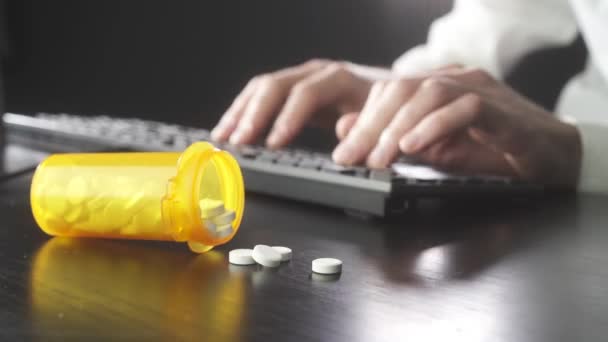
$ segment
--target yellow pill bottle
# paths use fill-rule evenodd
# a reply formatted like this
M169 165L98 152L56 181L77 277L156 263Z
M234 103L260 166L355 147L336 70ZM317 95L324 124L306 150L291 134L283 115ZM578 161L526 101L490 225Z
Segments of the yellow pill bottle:
M186 242L192 251L200 253L210 250L214 246L228 242L236 233L240 225L244 209L244 187L240 166L229 153L218 149L206 142L196 142L183 152L107 153L56 154L50 156L39 165L32 179L30 198L34 218L43 231L53 236L155 240ZM217 232L202 218L199 204L203 200L222 201L226 210L235 212L229 231Z

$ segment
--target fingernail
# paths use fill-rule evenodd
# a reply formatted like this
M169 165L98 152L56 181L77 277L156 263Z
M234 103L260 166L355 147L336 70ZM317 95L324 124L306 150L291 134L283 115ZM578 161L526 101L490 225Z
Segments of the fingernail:
M236 131L238 132L234 132L230 137L229 142L232 144L240 144L242 140L243 136L243 135L242 131Z
M336 148L332 154L332 158L336 163L343 164L348 164L352 163L354 151L352 147L347 143L342 143L344 144L341 144Z
M369 155L368 160L368 164L372 167L378 168L385 167L387 163L386 162L386 157L382 150L378 149L374 149L374 151Z
M222 129L218 126L216 126L211 132L211 139L215 141L216 141L220 140L223 134Z
M276 147L280 144L282 136L278 133L274 132L270 134L266 141L266 144L270 147Z
M415 132L411 132L402 139L400 143L400 146L403 152L407 152L412 153L416 151L419 147L420 143L419 135Z

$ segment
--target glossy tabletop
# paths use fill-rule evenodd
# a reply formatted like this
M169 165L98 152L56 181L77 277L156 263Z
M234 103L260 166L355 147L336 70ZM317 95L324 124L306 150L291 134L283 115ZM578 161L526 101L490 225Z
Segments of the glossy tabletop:
M352 218L338 210L248 194L244 221L233 242L202 255L192 254L184 244L173 243L50 238L37 229L29 209L28 192L31 173L0 182L0 340L65 341L121 340L172 341L452 341L603 341L608 334L608 198L584 196L518 203L424 203L408 214L392 222ZM257 244L284 245L294 249L293 260L274 269L228 265L227 252L235 248L250 248ZM312 275L310 262L317 257L335 257L344 261L343 273L338 277Z

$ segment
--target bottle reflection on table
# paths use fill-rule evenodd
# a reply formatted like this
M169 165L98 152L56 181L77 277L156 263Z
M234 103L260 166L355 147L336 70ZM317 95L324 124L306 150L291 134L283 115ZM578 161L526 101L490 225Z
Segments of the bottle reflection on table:
M227 262L221 253L212 251L201 255L194 255L190 252L158 248L141 244L116 241L63 238L53 238L43 245L36 254L32 269L30 285L30 299L33 336L40 336L42 340L87 339L87 337L104 340L121 339L158 339L162 340L199 339L235 341L240 339L245 307L246 279L243 274L229 272Z

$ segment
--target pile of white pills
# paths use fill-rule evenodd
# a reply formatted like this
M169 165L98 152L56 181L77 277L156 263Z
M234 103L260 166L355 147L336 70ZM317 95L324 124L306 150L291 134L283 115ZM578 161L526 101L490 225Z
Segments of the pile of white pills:
M164 185L156 182L134 177L100 175L95 177L86 177L78 174L70 168L66 168L64 176L41 183L35 188L34 196L41 199L35 204L42 214L42 218L50 227L65 232L69 231L82 233L107 234L145 237L150 236L156 237L164 232L159 199L163 196L165 190Z
M229 251L229 263L236 265L250 265L259 264L266 267L277 267L283 262L291 260L292 255L292 251L289 247L277 246L257 245L252 249L237 249ZM320 274L337 274L342 272L342 261L334 258L319 258L312 261L312 272Z
M199 200L200 211L204 226L217 238L225 238L233 233L232 223L236 217L236 213L231 210L226 210L223 201L207 198Z

